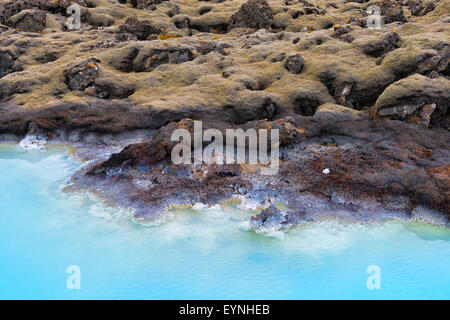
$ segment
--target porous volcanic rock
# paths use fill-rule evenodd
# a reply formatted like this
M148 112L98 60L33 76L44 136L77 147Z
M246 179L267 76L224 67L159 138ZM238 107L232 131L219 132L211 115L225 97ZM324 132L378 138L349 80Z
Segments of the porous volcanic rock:
M126 147L123 151L113 155L105 161L100 161L83 170L76 176L77 186L101 190L103 195L114 200L119 204L134 207L138 219L154 219L163 215L167 207L175 203L193 204L199 202L213 205L237 195L266 199L269 197L291 208L281 215L287 219L282 219L272 210L270 215L287 223L302 221L302 217L312 217L324 208L346 213L347 217L369 221L382 219L386 212L402 212L406 218L415 206L422 205L440 211L445 214L449 213L448 188L450 177L444 175L448 171L449 141L448 131L433 131L423 127L402 122L378 121L374 123L363 114L354 111L346 112L343 106L327 106L310 119L298 116L270 122L259 121L237 126L215 121L203 122L203 129L216 128L224 132L228 128L258 128L279 128L283 159L280 165L279 174L271 176L261 176L257 167L246 164L238 166L198 165L175 165L170 161L173 148L178 142L171 141L171 135L176 128L192 129L194 125L191 119L171 123L160 129L152 141ZM262 227L267 219L261 216L253 221ZM140 187L137 181L153 181L146 187ZM109 189L104 187L112 181L116 187ZM328 169L330 174L324 174L324 169Z
M45 29L46 25L46 12L39 10L24 10L19 13L15 15L8 19L7 24L12 27L20 31L33 32L41 32Z
M238 27L242 27L258 29L265 28L270 28L273 20L273 14L271 8L266 0L249 0L231 17L228 29L230 29Z
M98 192L115 204L133 207L137 219L153 219L163 215L168 205L198 202L214 204L234 197L256 199L266 206L268 198L283 217L274 213L280 225L293 226L315 219L326 212L358 221L369 221L395 217L408 219L419 205L449 216L449 146L450 2L443 0L374 1L276 0L195 1L173 0L71 0L0 0L0 140L38 134L48 138L94 150L109 150L100 158L96 152L88 152L91 163L74 177L74 188ZM259 167L237 164L178 166L171 164L171 132L178 128L192 129L193 120L203 120L204 129L280 129L280 171L274 176L261 176ZM367 28L367 9L369 5L381 6L384 22L379 29ZM67 9L73 2L80 6L81 28L75 31L67 27Z

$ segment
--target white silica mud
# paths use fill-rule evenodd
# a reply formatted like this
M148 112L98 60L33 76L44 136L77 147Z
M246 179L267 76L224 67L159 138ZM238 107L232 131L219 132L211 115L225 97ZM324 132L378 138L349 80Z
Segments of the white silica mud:
M27 150L36 150L41 151L45 150L45 145L47 144L47 140L46 137L42 136L31 135L27 135L19 142L19 146L24 149Z
M30 298L35 299L307 299L322 298L344 299L348 298L365 299L444 299L450 297L450 233L448 229L418 222L390 222L368 225L352 223L346 224L330 219L309 224L297 229L279 230L274 233L257 233L248 226L249 218L259 212L256 204L230 202L220 206L209 207L199 204L192 207L171 209L164 221L142 224L135 221L130 210L111 207L86 194L68 194L61 191L70 183L70 177L82 164L66 148L49 146L44 149L27 150L17 145L2 145L0 152L0 299ZM75 274L66 270L76 270L77 286L67 285Z

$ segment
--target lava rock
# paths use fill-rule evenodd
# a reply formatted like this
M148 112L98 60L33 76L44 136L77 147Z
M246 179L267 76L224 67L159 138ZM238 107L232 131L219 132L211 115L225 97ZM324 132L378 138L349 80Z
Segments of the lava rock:
M40 1L40 5L39 8L43 10L48 11L55 13L65 13L68 7L74 4L78 4L80 6L85 7L89 6L86 0L52 0L50 1Z
M34 9L38 8L40 1L38 0L16 0L9 2L5 3L2 11L0 16L0 20L3 24L7 24L7 21L13 16L17 14L21 11L23 10Z
M268 232L272 231L276 231L280 229L284 225L288 222L286 216L282 213L273 205L272 205L262 211L259 215L251 217L250 221L250 225L254 230L262 232L268 231Z
M445 43L440 43L436 48L436 54L429 54L424 56L417 64L417 71L421 74L433 78L441 75L446 77L450 76L450 46Z
M84 90L84 94L102 99L123 99L128 97L135 92L130 84L122 85L117 84L111 79L96 80L94 85L88 87Z
M372 40L367 42L362 45L362 51L367 55L375 57L379 57L397 48L397 44L401 39L397 32L389 32L384 35L381 39Z
M133 17L126 20L125 24L119 26L120 33L131 34L139 40L144 41L142 40L147 40L150 35L160 34L162 30L154 26L147 20L139 20Z
M347 34L353 30L350 26L335 26L334 28L334 32L330 35L334 38L340 38L345 34Z
M35 33L42 32L46 27L46 12L39 10L24 10L19 13L13 16L8 20L7 24L12 27L19 31L32 32L37 32Z
M294 55L287 58L284 65L286 69L292 73L297 74L298 74L302 71L304 63L304 61L303 57L299 54L295 55Z
M423 16L434 10L436 6L432 1L427 1L429 2L424 3L420 0L411 0L407 1L407 5L408 5L412 15L415 16Z
M243 4L239 10L231 17L229 25L228 30L239 27L243 27L257 29L265 28L267 29L271 27L273 20L273 13L271 8L266 0L249 0L247 3Z
M168 16L171 17L175 16L176 15L180 14L181 11L179 6L177 5L176 5L168 11Z
M178 64L189 61L193 60L194 56L191 50L186 48L170 48L166 49L153 49L148 53L137 59L134 65L134 70L137 72L149 72L153 70L160 65L169 63L170 64Z
M389 0L384 0L382 4L381 11L381 12L384 17L384 19L385 23L400 22L407 22L407 20L404 15L404 11L400 4L395 1Z
M134 8L141 9L147 9L154 10L155 7L156 9L156 5L160 4L165 1L169 1L167 0L132 0L131 2Z
M86 0L26 0L14 0L4 4L3 10L0 16L0 21L5 24L8 20L10 18L15 15L24 10L41 9L39 10L47 11L52 13L56 13L65 14L67 8L73 4L77 4L83 7L87 7L88 5Z
M448 120L448 111L450 108L450 82L443 77L431 79L418 74L413 75L398 81L389 86L378 99L375 106L377 111L378 116L398 120L404 120L408 122L418 123L427 126L431 123L432 125L445 127Z
M14 60L11 54L7 52L0 52L0 78L1 78L7 74L9 73L10 69L13 65L14 64Z
M75 91L83 91L87 88L95 84L95 80L99 75L99 68L98 64L100 61L96 59L90 59L86 61L68 69L64 70L65 82L69 89Z
M420 124L428 127L430 123L432 113L433 113L436 108L436 104L420 105L405 105L388 108L381 109L378 114L379 116L384 117L389 117L390 119L401 120L405 120L408 122Z

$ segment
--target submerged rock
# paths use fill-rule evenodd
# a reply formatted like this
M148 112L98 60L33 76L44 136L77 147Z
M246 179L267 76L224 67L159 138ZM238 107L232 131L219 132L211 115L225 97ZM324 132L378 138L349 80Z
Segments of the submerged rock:
M282 228L287 226L287 218L281 211L277 209L275 205L271 205L266 209L263 210L259 215L251 217L250 222L250 227L258 232L268 233L272 233L278 231Z

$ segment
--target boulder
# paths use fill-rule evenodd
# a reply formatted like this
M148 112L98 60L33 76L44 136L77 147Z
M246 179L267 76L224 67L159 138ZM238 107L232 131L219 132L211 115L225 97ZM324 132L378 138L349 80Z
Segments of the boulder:
M0 52L0 78L1 78L7 74L14 63L14 60L11 54L7 52Z
M407 22L407 20L404 15L404 11L401 5L401 4L396 1L390 0L384 0L382 4L381 11L381 12L384 17L384 22L388 24L390 23L397 22Z
M361 48L363 52L367 55L375 57L379 57L397 48L397 44L401 39L397 32L388 32L381 37L369 38L361 43Z
M426 76L432 78L440 76L448 76L450 73L449 62L450 64L450 47L444 43L440 43L432 49L428 49L424 50L414 46L401 48L395 50L387 54L381 63L381 66L385 69L391 70L398 79L406 77L414 73L418 73Z
M41 1L39 8L46 11L61 13L65 14L68 7L74 4L76 4L83 7L88 7L88 4L86 0L57 0L45 1Z
M291 73L298 74L302 71L303 67L304 61L303 57L299 54L297 54L287 58L284 65L287 70L291 72Z
M407 5L408 5L412 15L415 16L423 16L433 11L436 7L435 3L431 1L428 1L424 3L420 0L411 0L407 1Z
M154 26L147 20L139 20L133 17L126 20L125 24L119 26L120 33L131 34L139 40L147 40L150 35L157 34L161 34L161 29Z
M260 232L271 232L276 231L287 224L287 219L285 215L279 210L278 210L276 206L272 204L268 208L263 210L261 213L256 216L251 217L250 221L250 225L255 231Z
M180 7L177 5L173 5L175 6L170 9L169 8L168 15L170 17L172 17L181 13Z
M228 30L238 27L243 27L247 28L260 29L265 28L267 29L271 27L273 20L273 13L271 8L266 0L250 0L242 5L238 11L232 16L229 23Z
M366 114L362 111L355 110L344 106L331 103L327 103L322 105L318 107L314 115L314 118L324 121L332 119L334 121L353 120L357 120Z
M24 10L19 13L15 15L8 19L7 24L12 27L19 31L32 32L37 32L35 33L42 32L46 27L46 12L39 10Z
M134 63L134 70L137 72L149 72L153 70L157 67L163 64L178 64L189 61L193 60L194 56L191 50L187 48L169 48L167 49L153 49L146 53L139 55Z
M74 66L64 70L64 74L65 82L69 89L73 91L83 91L87 88L95 84L95 80L99 75L99 71L100 69L98 64L100 61L96 59L92 58L78 64Z
M24 10L41 9L39 10L47 11L52 13L56 13L65 14L67 8L73 4L77 4L83 7L87 7L88 5L86 0L12 0L12 1L5 3L2 11L0 17L0 22L5 23L10 18L15 15Z
M165 1L168 1L166 0L131 0L131 2L134 8L141 9L145 9L154 10L156 9L156 5L160 4Z
M7 21L13 16L17 14L21 11L23 10L34 9L39 8L40 2L40 0L13 0L15 1L8 2L4 4L3 9L1 12L0 19L3 24L7 24Z
M432 79L418 74L414 74L404 79L398 81L389 86L378 99L375 105L377 115L381 117L417 123L427 126L431 123L437 126L445 126L448 121L448 110L450 106L450 81L442 77Z
M337 25L339 26L335 26L334 29L333 33L330 35L334 38L340 39L343 35L350 33L353 29L349 26L343 26Z

